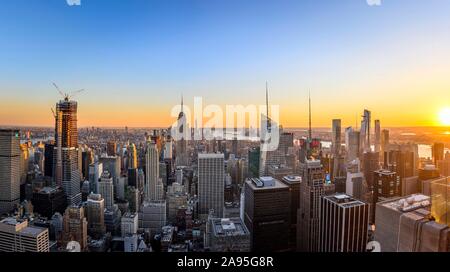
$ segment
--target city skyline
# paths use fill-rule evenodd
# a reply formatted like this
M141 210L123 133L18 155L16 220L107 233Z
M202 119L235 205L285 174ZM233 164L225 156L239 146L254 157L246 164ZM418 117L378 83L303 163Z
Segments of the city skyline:
M268 80L271 104L280 105L280 124L289 128L308 127L308 91L313 95L313 127L331 127L330 119L341 118L343 126L354 126L364 108L372 110L374 119L382 120L382 127L450 126L450 103L444 99L450 86L446 76L450 68L450 55L447 51L450 41L447 34L450 24L446 12L450 4L440 1L383 2L381 6L370 6L363 0L348 1L344 3L308 1L247 1L197 1L189 4L178 1L167 3L143 1L83 1L81 6L70 6L63 0L50 2L4 1L0 15L0 32L4 40L0 45L0 57L6 61L0 71L4 75L0 81L0 126L54 126L50 109L61 98L51 84L54 80L63 89L74 90L84 88L88 91L74 98L79 102L78 127L169 127L176 118L170 116L170 109L179 102L180 94L185 95L185 104L192 107L194 96L204 97L205 103L223 106L227 104L264 104L264 84Z

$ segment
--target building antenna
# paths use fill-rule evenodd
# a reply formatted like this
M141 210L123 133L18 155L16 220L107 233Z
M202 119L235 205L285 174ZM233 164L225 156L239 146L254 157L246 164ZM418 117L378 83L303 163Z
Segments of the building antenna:
M311 99L310 90L309 93L309 125L308 134L310 141L312 138L312 132L311 123L312 125L311 116Z
M266 80L266 113L268 119L269 117L269 105L268 90L268 83Z

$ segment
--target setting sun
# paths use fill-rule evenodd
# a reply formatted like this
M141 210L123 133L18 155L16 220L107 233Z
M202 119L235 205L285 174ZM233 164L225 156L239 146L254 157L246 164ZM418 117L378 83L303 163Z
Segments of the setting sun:
M439 114L439 120L441 124L446 126L450 126L450 108L445 108L441 110Z

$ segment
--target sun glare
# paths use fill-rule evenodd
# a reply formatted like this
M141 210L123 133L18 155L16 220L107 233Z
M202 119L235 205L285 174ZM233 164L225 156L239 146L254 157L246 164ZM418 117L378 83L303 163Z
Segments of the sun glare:
M441 125L448 126L450 126L450 108L445 108L441 110L439 114L439 118Z

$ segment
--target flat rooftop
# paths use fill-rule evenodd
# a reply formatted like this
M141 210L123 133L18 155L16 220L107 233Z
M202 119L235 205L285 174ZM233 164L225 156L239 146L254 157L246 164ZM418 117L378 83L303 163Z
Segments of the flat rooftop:
M241 220L240 218L213 218L215 219L211 219L212 223L213 231L214 236L244 236L249 235L249 231Z
M284 181L290 184L301 183L302 181L302 180L301 176L289 175L284 177L283 176L283 181Z
M346 194L338 193L336 193L336 194L328 196L325 196L323 197L332 201L337 204L337 205L342 207L347 208L360 205L365 205L366 203L357 199L354 198Z
M282 182L272 177L262 177L258 178L254 178L248 179L245 182L255 190L264 190L279 189L283 189L288 188L288 186Z
M200 153L202 154L198 154L198 158L200 159L215 158L217 159L224 158L224 154L222 153Z
M409 196L396 198L381 202L376 205L378 205L394 210L396 210L402 212L408 212L423 208L429 207L431 204L431 198L428 196L421 194L414 194Z

